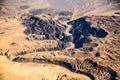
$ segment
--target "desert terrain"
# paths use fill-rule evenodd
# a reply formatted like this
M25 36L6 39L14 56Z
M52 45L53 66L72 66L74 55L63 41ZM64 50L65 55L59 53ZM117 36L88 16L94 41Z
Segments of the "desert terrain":
M98 2L97 0L93 3L81 0L83 4L76 0L74 0L74 4L72 4L72 1L64 0L66 1L60 0L61 4L63 2L58 8L57 4L59 3L53 0L47 1L49 0L39 0L35 2L31 0L29 1L25 0L11 1L6 0L3 5L0 6L0 80L120 80L120 17L118 5L115 5L115 3L111 3L110 5L105 5L108 3L105 1ZM66 7L65 10L61 7ZM77 7L81 7L80 9Z

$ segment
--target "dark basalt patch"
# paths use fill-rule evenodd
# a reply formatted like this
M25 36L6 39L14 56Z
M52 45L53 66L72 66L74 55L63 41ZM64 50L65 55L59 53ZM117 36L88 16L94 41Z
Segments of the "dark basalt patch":
M32 35L32 39L33 38L36 40L46 40L44 39L50 40L48 39L53 40L59 40L65 48L65 44L71 41L75 44L75 48L82 48L84 45L84 43L90 43L93 41L88 37L92 35L94 37L100 38L104 38L109 34L106 31L101 28L91 27L91 23L87 22L85 16L84 18L80 18L73 21L68 22L69 25L72 25L72 27L69 32L72 34L73 39L73 41L71 37L66 35L65 33L67 26L66 26L62 24L57 21L49 20L44 20L35 16L31 16L27 17L25 20L24 18L23 25L25 25L27 27L25 31L24 30L25 34L29 35L30 34L34 34L36 35ZM93 50L89 48L91 52ZM41 36L40 37L40 38L37 37ZM42 34L42 39L41 37ZM93 47L95 46L90 46ZM66 13L65 15L67 15ZM44 38L43 36L44 34Z
M58 26L60 25L56 22L51 20L46 21L48 20L44 20L34 16L31 16L29 17L23 21L23 25L24 25L28 28L23 32L26 32L24 33L28 35L29 34L44 35L45 35L45 38L48 39L58 39L56 38L60 39L58 38L62 39L66 36L64 32L65 32L66 28L66 26L64 25Z
M95 57L100 57L100 53L98 52L96 52Z
M108 34L106 31L101 28L91 27L91 23L87 22L86 19L87 18L80 18L78 19L77 19L73 21L68 22L69 25L72 25L72 27L70 31L70 32L73 36L73 43L75 44L75 48L79 48L83 47L84 43L89 43L93 41L88 37L91 35L98 38L105 38Z
M61 49L65 49L67 44L67 43L71 41L71 37L66 35L65 33L66 31L67 26L64 25L57 21L49 20L44 20L38 17L34 16L30 15L32 16L28 16L27 18L23 19L23 23L22 23L26 28L24 32L26 35L31 35L30 37L35 40L56 40L58 41L58 45L57 49L60 49L58 48L59 46L61 51ZM51 50L53 49L49 49L47 50ZM42 49L38 50L41 51L41 50Z
M105 38L108 34L105 30L98 28L93 28L95 27L89 29L89 33L95 37L101 38Z

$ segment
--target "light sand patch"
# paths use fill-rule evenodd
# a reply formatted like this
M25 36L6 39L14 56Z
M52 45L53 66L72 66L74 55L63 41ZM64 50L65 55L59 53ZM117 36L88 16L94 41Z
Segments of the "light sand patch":
M0 56L0 69L1 69L0 73L2 73L3 80L42 80L42 78L48 80L56 80L58 77L58 75L61 76L66 74L68 76L67 78L75 78L79 80L91 80L88 77L80 74L78 74L71 72L68 70L62 67L50 64L49 65L47 64L28 63L15 63L10 61L4 57L2 56ZM64 80L65 78L63 79Z

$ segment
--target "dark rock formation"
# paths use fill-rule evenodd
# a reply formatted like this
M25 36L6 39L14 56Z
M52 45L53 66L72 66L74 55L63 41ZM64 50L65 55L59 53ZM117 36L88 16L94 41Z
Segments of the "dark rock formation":
M29 16L23 20L23 25L25 25L26 29L24 32L26 35L31 35L28 37L30 37L35 40L57 40L58 42L58 47L62 48L62 49L66 48L67 43L71 41L71 37L66 35L65 33L67 26L64 25L57 21L49 20L44 20L40 18L33 16Z
M93 41L88 37L91 35L98 38L105 38L106 37L108 33L104 30L100 28L92 27L91 28L91 23L87 22L86 19L87 18L80 18L78 19L77 19L73 21L68 22L69 25L72 25L72 27L70 31L70 32L73 36L73 43L75 44L75 48L79 48L83 47L84 42L85 43L89 43Z
M95 57L100 57L100 53L98 52L96 52Z
M28 28L25 30L25 34L30 35L28 34L32 34L32 36L31 37L36 40L43 40L45 39L50 40L48 39L52 40L50 39L54 40L58 40L63 43L61 44L65 46L66 43L71 41L71 38L71 37L66 35L65 33L67 26L66 26L62 24L57 21L49 20L44 20L34 16L30 16L28 17L25 19L24 18L23 24ZM87 18L80 18L75 20L67 23L70 25L72 25L72 27L70 31L70 33L71 33L73 37L73 41L72 41L75 45L75 48L79 48L83 47L84 43L90 43L93 41L88 37L91 35L98 38L104 38L106 37L108 33L104 30L100 28L91 27L91 23L90 23L85 20ZM66 14L60 13L63 15L68 15ZM92 51L91 48L89 48L91 52Z
M44 20L34 16L31 16L29 17L25 19L24 18L23 25L24 25L28 28L25 30L25 34L28 34L26 35L30 34L45 35L45 39L60 39L58 40L62 39L61 40L66 37L65 33L66 27L67 26L63 25L60 23L56 21L50 20Z

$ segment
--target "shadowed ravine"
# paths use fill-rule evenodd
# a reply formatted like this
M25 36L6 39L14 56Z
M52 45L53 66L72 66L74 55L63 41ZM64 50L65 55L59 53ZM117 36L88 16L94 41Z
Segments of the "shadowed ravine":
M72 59L60 58L51 58L47 57L41 58L27 58L17 57L12 60L15 62L26 62L24 63L29 62L43 63L52 64L59 65L64 67L70 70L70 71L86 75L92 79L93 80L114 80L116 77L117 76L115 71L108 67L105 67L101 66L95 62L89 59L83 60L85 61L80 61L79 59L71 58Z

